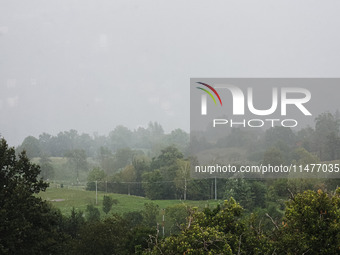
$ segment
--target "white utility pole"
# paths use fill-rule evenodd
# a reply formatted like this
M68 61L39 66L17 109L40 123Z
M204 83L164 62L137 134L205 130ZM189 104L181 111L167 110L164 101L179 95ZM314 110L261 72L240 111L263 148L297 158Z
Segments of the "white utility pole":
M95 181L96 185L96 206L98 201L97 190L97 181Z
M217 179L215 176L215 200L217 200Z
M165 209L162 209L162 215L163 213L162 218L162 232L164 238L165 232Z
M184 200L186 200L187 184L187 181L185 177L184 193Z

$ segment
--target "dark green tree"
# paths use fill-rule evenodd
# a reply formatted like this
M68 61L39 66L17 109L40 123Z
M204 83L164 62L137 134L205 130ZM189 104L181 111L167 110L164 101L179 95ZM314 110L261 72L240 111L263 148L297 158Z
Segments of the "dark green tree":
M161 241L155 239L153 249L147 251L143 254L231 254L273 254L270 251L271 247L269 241L257 227L249 230L245 227L249 224L254 225L249 221L242 219L243 208L232 199L225 201L223 205L213 210L207 209L203 212L199 212L197 208L191 210L185 225L182 225L182 229L179 234L168 237Z
M115 199L112 199L112 197L104 195L103 202L103 208L102 208L105 214L108 214L110 211L113 205L113 204L117 204L119 202Z
M150 203L146 203L144 204L144 208L142 212L143 220L144 225L151 227L156 227L157 223L157 217L159 214L159 207L158 205L151 202Z
M160 199L164 198L163 179L163 178L159 170L156 170L152 172L147 172L143 174L142 179L143 177L143 188L145 192L145 194L148 198L153 200L156 199Z
M128 254L132 254L128 251L127 242L131 240L129 240L130 229L128 229L126 221L122 219L119 215L113 215L109 218L107 218L103 221L92 221L87 223L83 225L79 232L78 238L74 241L72 249L71 254L87 255L94 254L119 254L123 255Z
M74 207L73 206L71 213L71 215L65 219L64 224L64 228L65 232L71 236L72 238L76 238L78 235L79 231L84 223L85 225L85 220L83 216L83 212L81 211L76 211Z
M161 154L158 157L154 158L152 162L151 163L151 168L154 169L158 169L161 167L170 166L176 164L177 159L181 159L183 158L183 154L174 146L169 146L161 150Z
M0 143L0 237L0 254L60 254L64 253L63 246L66 242L66 237L60 230L62 218L60 212L55 210L48 204L35 195L47 188L48 184L37 178L40 172L39 166L31 163L25 153L26 152L22 152L17 159L14 148L9 148L5 140L1 138Z
M151 170L158 170L162 178L163 182L160 188L162 195L162 199L172 199L176 197L176 186L174 182L173 182L176 177L176 173L179 168L178 160L183 158L183 154L174 146L169 146L161 150L161 154L157 157L153 159L150 166Z
M335 194L328 194L319 190L318 192L310 191L306 191L295 196L287 202L287 207L280 231L278 242L280 247L279 254L339 254L340 240L340 213L339 209L340 203L340 190L339 188Z
M261 207L261 208L265 207L266 203L266 197L267 189L264 183L260 181L252 181L251 184L251 191L253 195L253 202L255 207Z
M240 179L227 179L226 182L225 195L226 199L234 198L237 201L239 201L240 205L247 209L253 209L254 205L254 195L250 182L247 180L239 178Z
M88 222L97 221L101 220L100 219L100 212L98 208L97 208L93 205L87 205L86 212L86 218Z

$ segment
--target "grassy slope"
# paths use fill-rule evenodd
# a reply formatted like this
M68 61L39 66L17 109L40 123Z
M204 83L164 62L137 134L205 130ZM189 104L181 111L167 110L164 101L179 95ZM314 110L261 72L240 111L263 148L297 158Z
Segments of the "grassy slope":
M42 192L38 195L43 199L48 201L56 199L65 199L65 201L55 202L51 202L55 207L59 208L64 215L69 215L73 206L75 209L85 211L87 205L91 204L95 205L95 191L75 190L64 188L48 188L46 192ZM113 206L111 212L115 213L122 214L126 212L139 211L143 209L143 205L147 202L151 202L155 203L159 205L160 209L164 209L169 206L183 203L187 205L201 208L201 209L207 206L214 208L220 201L208 200L210 201L190 201L168 200L152 200L145 198L141 197L124 195L118 194L114 194L110 193L109 195L113 198L118 200L118 204ZM100 210L103 216L102 206L103 196L107 194L103 192L98 192L98 204L97 206Z

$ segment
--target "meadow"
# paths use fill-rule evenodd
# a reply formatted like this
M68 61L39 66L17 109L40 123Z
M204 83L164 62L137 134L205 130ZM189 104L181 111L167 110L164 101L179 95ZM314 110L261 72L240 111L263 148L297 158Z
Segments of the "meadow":
M111 213L123 214L127 212L140 211L143 209L144 203L152 202L158 205L161 210L171 206L182 204L192 207L198 207L200 210L206 207L214 208L217 204L223 202L219 200L189 201L191 200L182 201L184 200L151 200L147 198L130 195L100 192L97 193L97 205L96 202L96 192L84 190L82 186L77 188L66 186L62 188L54 186L50 187L44 192L39 193L39 196L44 200L49 201L52 205L60 210L62 214L68 216L70 214L73 207L77 210L85 211L87 205L92 204L100 210L102 216L104 216L102 209L102 204L104 195L108 195L119 202L111 208L110 214Z

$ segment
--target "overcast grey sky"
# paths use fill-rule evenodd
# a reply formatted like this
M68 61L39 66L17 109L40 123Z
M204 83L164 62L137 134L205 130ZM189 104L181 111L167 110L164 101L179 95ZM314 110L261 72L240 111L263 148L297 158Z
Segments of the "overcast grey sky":
M0 133L13 145L18 145L28 135L37 136L43 132L55 135L60 131L75 129L80 132L106 134L117 125L121 124L133 129L139 126L145 126L150 121L159 121L167 132L179 127L189 132L189 77L339 77L340 57L340 1L287 0L207 1L190 0L153 1L103 0L32 0L28 1L0 0Z

